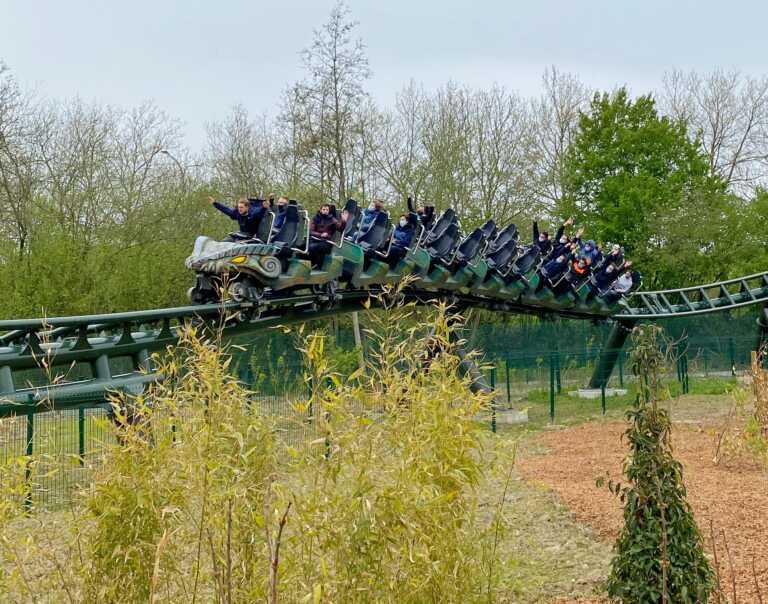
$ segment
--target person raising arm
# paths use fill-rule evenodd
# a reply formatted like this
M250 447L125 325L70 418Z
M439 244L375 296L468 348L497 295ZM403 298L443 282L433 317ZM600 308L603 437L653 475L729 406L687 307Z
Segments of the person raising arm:
M218 210L233 220L238 221L239 231L249 238L255 237L260 223L266 212L266 204L263 200L241 197L233 209L217 201L213 197L209 197L209 202ZM228 236L227 240L234 240L234 237Z

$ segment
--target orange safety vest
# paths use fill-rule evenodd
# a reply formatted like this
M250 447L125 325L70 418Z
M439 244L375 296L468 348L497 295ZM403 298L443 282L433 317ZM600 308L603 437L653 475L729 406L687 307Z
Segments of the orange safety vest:
M578 266L578 261L574 261L572 266L574 271L579 274L583 274L587 271L588 267L589 266L585 264L584 268Z

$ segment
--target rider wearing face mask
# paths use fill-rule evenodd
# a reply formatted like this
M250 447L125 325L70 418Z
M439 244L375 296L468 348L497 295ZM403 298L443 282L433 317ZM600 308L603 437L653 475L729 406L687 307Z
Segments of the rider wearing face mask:
M563 254L568 254L569 250L569 246L571 241L565 233L566 227L573 225L573 218L568 218L557 230L553 246L549 254L546 256L544 261L547 262L557 258ZM577 238L581 234L581 230L576 233Z
M392 245L387 260L391 268L394 268L405 255L413 240L416 229L416 218L412 212L408 215L401 215L392 235L393 239Z

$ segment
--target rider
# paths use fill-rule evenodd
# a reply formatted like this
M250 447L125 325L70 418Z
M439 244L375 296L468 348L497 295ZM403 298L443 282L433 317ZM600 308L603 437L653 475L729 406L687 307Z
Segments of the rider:
M422 205L417 208L414 207L413 199L408 196L407 203L409 212L416 215L421 226L423 226L425 232L429 230L434 222L435 214L435 206L426 206Z
M371 201L367 208L363 211L361 220L358 229L358 234L360 235L365 234L374 223L379 214L384 211L384 205L382 201L377 200L375 201Z
M589 265L594 266L598 265L602 258L602 254L594 240L588 240L586 243L582 242L580 246L580 255L586 259Z
M232 219L237 221L239 226L239 232L245 236L240 236L233 234L227 236L224 241L235 241L255 237L260 223L266 212L267 208L267 203L263 200L243 197L238 200L236 206L233 208L228 207L223 204L216 201L214 197L209 197L209 202L217 209Z
M548 282L552 285L564 275L569 268L569 259L571 256L570 251L561 254L556 258L548 261L542 266L539 272L539 280L534 293L538 293L546 287Z
M613 244L609 253L604 256L600 264L601 269L605 268L610 265L613 265L617 270L622 268L625 261L621 246L618 244Z
M619 277L601 297L608 305L613 304L620 300L625 295L631 291L635 285L639 285L641 277L638 272L628 268L622 271Z
M601 293L607 291L610 286L620 278L621 272L618 266L610 262L606 264L604 263L599 270L595 271L587 285L588 289L586 300L588 302ZM625 266L628 268L631 266L631 262L627 262Z
M541 257L546 257L548 253L552 250L552 242L550 241L549 234L547 231L540 232L537 221L533 221L533 244L539 247Z
M416 224L417 218L415 213L410 213L401 215L392 235L393 239L392 244L387 260L390 268L395 268L399 262L406 254L413 241L414 235L416 231Z
M343 212L341 222L331 213L331 205L326 203L320 207L310 226L310 233L311 237L309 247L309 254L311 262L317 267L321 266L324 258L331 250L332 246L331 242L336 232L344 229L345 221L345 215Z
M273 222L272 229L272 235L278 232L284 224L286 215L286 211L289 201L287 197L281 196L277 201L277 211Z

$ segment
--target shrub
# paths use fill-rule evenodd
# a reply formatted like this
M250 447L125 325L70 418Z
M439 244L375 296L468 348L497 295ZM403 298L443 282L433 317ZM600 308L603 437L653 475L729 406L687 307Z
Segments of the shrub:
M682 466L673 456L671 441L671 425L667 411L657 404L661 394L661 376L666 360L657 343L661 330L655 325L636 327L633 334L634 348L631 359L632 372L638 377L638 397L627 415L630 424L625 433L631 453L623 468L630 486L610 483L609 487L624 502L624 526L616 543L608 584L608 595L628 604L665 602L695 603L706 602L714 588L714 574L703 552L703 541L686 498Z
M369 319L372 346L367 365L350 375L336 374L337 356L328 354L324 335L297 330L305 360L306 398L296 404L294 418L310 436L291 447L280 438L284 423L258 413L261 402L232 375L231 358L219 339L188 328L177 346L158 362L164 379L141 397L116 399L118 443L106 446L93 482L64 528L72 544L47 557L44 531L31 531L18 562L35 570L35 582L21 575L8 577L8 591L22 599L79 602L317 602L496 602L508 563L497 546L503 535L503 503L482 501L479 486L490 466L508 465L509 457L499 450L488 450L476 415L489 401L489 395L471 393L451 349L453 322L444 306L435 309L431 320L402 331L402 321L411 321L412 307L403 305ZM0 489L0 515L9 517L22 509L26 461L19 461L15 491L6 483Z

